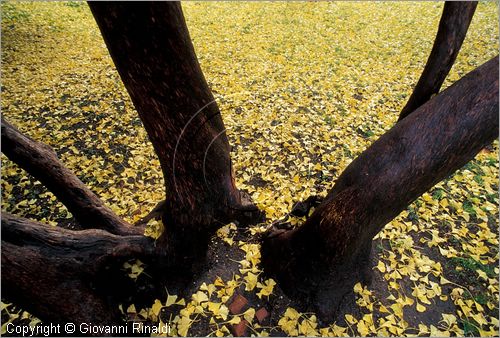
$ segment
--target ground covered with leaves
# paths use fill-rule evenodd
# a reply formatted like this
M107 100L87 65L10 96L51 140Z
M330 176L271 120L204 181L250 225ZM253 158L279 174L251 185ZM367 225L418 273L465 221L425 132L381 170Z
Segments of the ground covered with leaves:
M355 286L356 306L337 323L321 323L313 313L299 313L289 302L272 279L263 279L256 235L289 213L293 204L312 195L325 196L344 167L394 124L420 74L431 49L443 4L438 2L368 3L337 2L329 3L187 3L182 5L200 63L223 115L231 145L238 186L248 191L259 207L266 211L267 221L244 231L230 224L219 230L210 250L211 268L193 288L192 294L182 298L172 295L147 306L122 305L127 317L171 324L170 335L229 335L234 324L247 320L249 328L247 335L432 335L498 335L499 272L498 267L498 142L480 152L475 159L410 205L374 239L373 284ZM163 182L159 163L86 4L74 2L46 3L26 3L2 2L2 114L24 133L53 147L64 162L119 215L131 223L146 215L163 197ZM47 189L2 155L2 210L55 225L72 226L72 216ZM480 2L460 54L445 83L445 88L498 53L498 3ZM13 304L2 303L3 333L8 322L23 320L35 324L38 320ZM244 296L250 303L235 316L229 309L237 293ZM140 261L127 264L131 278L145 278ZM271 311L266 321L259 320L255 314L261 307ZM304 218L289 217L292 226L299 226ZM149 235L156 235L155 224L150 224Z

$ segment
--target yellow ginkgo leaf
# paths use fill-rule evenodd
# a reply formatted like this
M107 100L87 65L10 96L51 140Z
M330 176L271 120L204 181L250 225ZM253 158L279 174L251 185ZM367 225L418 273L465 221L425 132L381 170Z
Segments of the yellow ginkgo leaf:
M362 320L360 320L357 324L357 326L356 326L360 336L367 337L370 332L370 331L366 325L366 323Z
M256 287L257 283L257 275L251 272L249 272L245 278L244 276L245 284L245 290L247 291L251 291Z
M177 299L177 295L168 295L167 300L165 306L166 307L168 307L175 303Z
M253 308L249 308L242 314L245 320L249 323L251 323L252 322L255 315L255 309Z
M476 272L480 278L487 281L488 280L488 276L487 275L484 271L477 269Z
M386 272L386 268L385 264L381 261L379 261L377 265L377 269L381 272L384 273Z
M262 296L267 296L271 295L275 285L276 285L276 282L271 278L272 279L267 279L263 284L261 283L257 283L257 287L261 289L257 294L258 298L262 298Z
M232 319L226 322L228 324L234 324L232 325L239 324L241 320L242 319L238 316L233 316L235 317L231 318Z
M416 306L416 310L419 312L424 312L426 311L426 307L417 302Z
M161 302L160 302L157 298L151 308L152 312L155 317L158 317L161 310L163 306Z
M127 311L126 312L131 314L135 314L137 312L134 304L131 304L127 309Z
M200 304L204 302L208 301L208 297L207 294L201 291L196 292L198 293L192 295L192 300L193 300L195 304Z
M357 323L357 319L350 314L345 314L345 318L348 323L353 324Z
M185 316L181 317L177 325L177 330L179 335L184 337L187 336L188 331L192 323L192 320L188 317L183 317Z

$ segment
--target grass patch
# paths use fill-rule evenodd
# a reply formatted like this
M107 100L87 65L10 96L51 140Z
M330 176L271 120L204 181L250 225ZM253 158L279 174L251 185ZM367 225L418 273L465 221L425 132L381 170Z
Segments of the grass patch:
M459 322L463 327L464 332L464 336L478 337L479 336L479 332L476 325L471 321L467 320L460 320Z
M18 20L20 21L29 18L29 13L21 9L10 3L2 3L1 7L0 7L2 11L2 19L6 20L10 20L14 21Z
M455 268L460 266L463 270L459 272L470 274L471 273L475 273L476 270L480 270L486 273L489 278L493 278L495 275L494 268L488 265L483 264L475 260L470 257L465 258L463 257L450 257L450 262Z
M432 197L434 200L438 200L442 199L443 195L443 193L444 193L442 189L437 189L433 192Z
M463 209L463 210L472 215L476 216L476 211L473 206L473 203L471 201L467 200L465 201L464 201L462 205Z

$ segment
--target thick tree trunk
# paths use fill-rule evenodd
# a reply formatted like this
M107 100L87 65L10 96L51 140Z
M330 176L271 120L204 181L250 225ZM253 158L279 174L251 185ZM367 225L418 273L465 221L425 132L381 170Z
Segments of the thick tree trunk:
M132 234L141 231L133 228L115 214L87 187L59 160L54 150L45 144L35 141L21 133L14 127L2 118L1 123L1 130L2 152L10 159L42 183L63 203L84 228L100 228L115 234Z
M234 180L230 157L230 148L220 113L198 63L179 2L88 2L118 71L132 99L161 163L166 187L166 200L163 220L166 230L159 242L173 254L192 256L186 250L203 252L209 237L218 226L234 219L255 218L259 212L254 206L242 201Z
M150 255L153 247L152 239L142 236L116 236L101 230L85 230L77 232L53 227L11 215L3 212L1 216L2 244L1 256L2 272L2 296L8 299L43 320L58 323L92 323L98 325L108 325L121 322L121 315L118 310L118 305L112 301L118 298L126 298L119 292L128 292L126 285L133 284L130 280L120 269L126 260Z
M395 217L414 200L438 182L460 168L470 160L484 147L498 137L498 55L457 82L398 123L375 142L346 168L325 200L302 226L297 229L272 233L264 240L262 250L264 270L279 280L281 286L290 293L310 293L324 316L330 316L344 295L351 290L356 281L366 279L369 275L365 269L370 269L367 263L372 240L385 224Z
M156 243L140 234L140 229L130 227L115 215L69 170L60 162L52 149L23 135L2 119L2 152L39 180L63 202L83 226L104 229L119 236L100 230L86 230L79 232L55 228L7 214L2 214L2 277L4 296L45 321L103 324L119 323L121 319L116 301L130 298L134 285L121 269L124 262L130 259L143 259L153 271L155 285L164 283L166 274L170 288L172 280L185 279L185 272L194 271L192 266L205 253L209 238L218 226L231 220L252 221L261 216L259 210L241 195L235 186L229 153L230 149L220 113L198 64L179 3L167 2L118 3L108 2L104 3L90 2L91 7L116 65L137 109L160 160L166 183L167 197L162 215L167 231ZM172 269L163 269L167 265Z
M446 1L443 10L437 33L432 50L419 80L410 98L405 106L400 113L399 120L403 119L427 101L434 95L438 93L444 81L455 61L465 37L475 11L477 5L477 1Z

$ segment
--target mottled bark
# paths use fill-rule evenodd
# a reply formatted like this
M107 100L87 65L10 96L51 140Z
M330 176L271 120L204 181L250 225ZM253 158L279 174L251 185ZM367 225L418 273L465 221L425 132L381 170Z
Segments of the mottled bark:
M203 75L194 50L179 2L88 2L118 71L130 95L159 158L165 181L166 199L163 221L167 229L158 244L170 249L171 253L199 248L202 253L209 237L219 225L235 219L254 218L259 215L255 206L242 202L239 192L235 185L230 158L230 148L219 109Z
M469 74L423 105L383 135L350 164L341 175L327 197L302 226L296 229L271 233L264 241L262 250L264 270L277 278L281 286L290 293L307 293L325 315L331 315L343 296L351 290L356 281L365 279L369 276L368 255L373 237L392 219L423 193L472 159L479 151L498 137L498 56Z
M53 149L47 145L36 141L24 135L2 118L1 129L2 152L11 160L37 179L53 193L67 208L84 228L96 228L103 229L116 234L132 234L141 231L133 228L115 214L87 187L79 180L77 176L62 163Z
M2 245L1 255L2 273L2 296L45 321L59 323L72 322L76 324L85 322L100 325L109 325L122 322L118 306L113 300L124 289L126 283L132 284L120 269L123 263L129 259L151 254L152 240L142 236L117 236L101 230L92 230L74 231L53 227L2 212L1 217Z
M438 93L444 81L455 61L465 37L475 11L477 5L477 1L446 1L443 10L437 33L432 50L419 80L414 90L407 103L400 113L399 120L403 119L427 101L434 95Z

